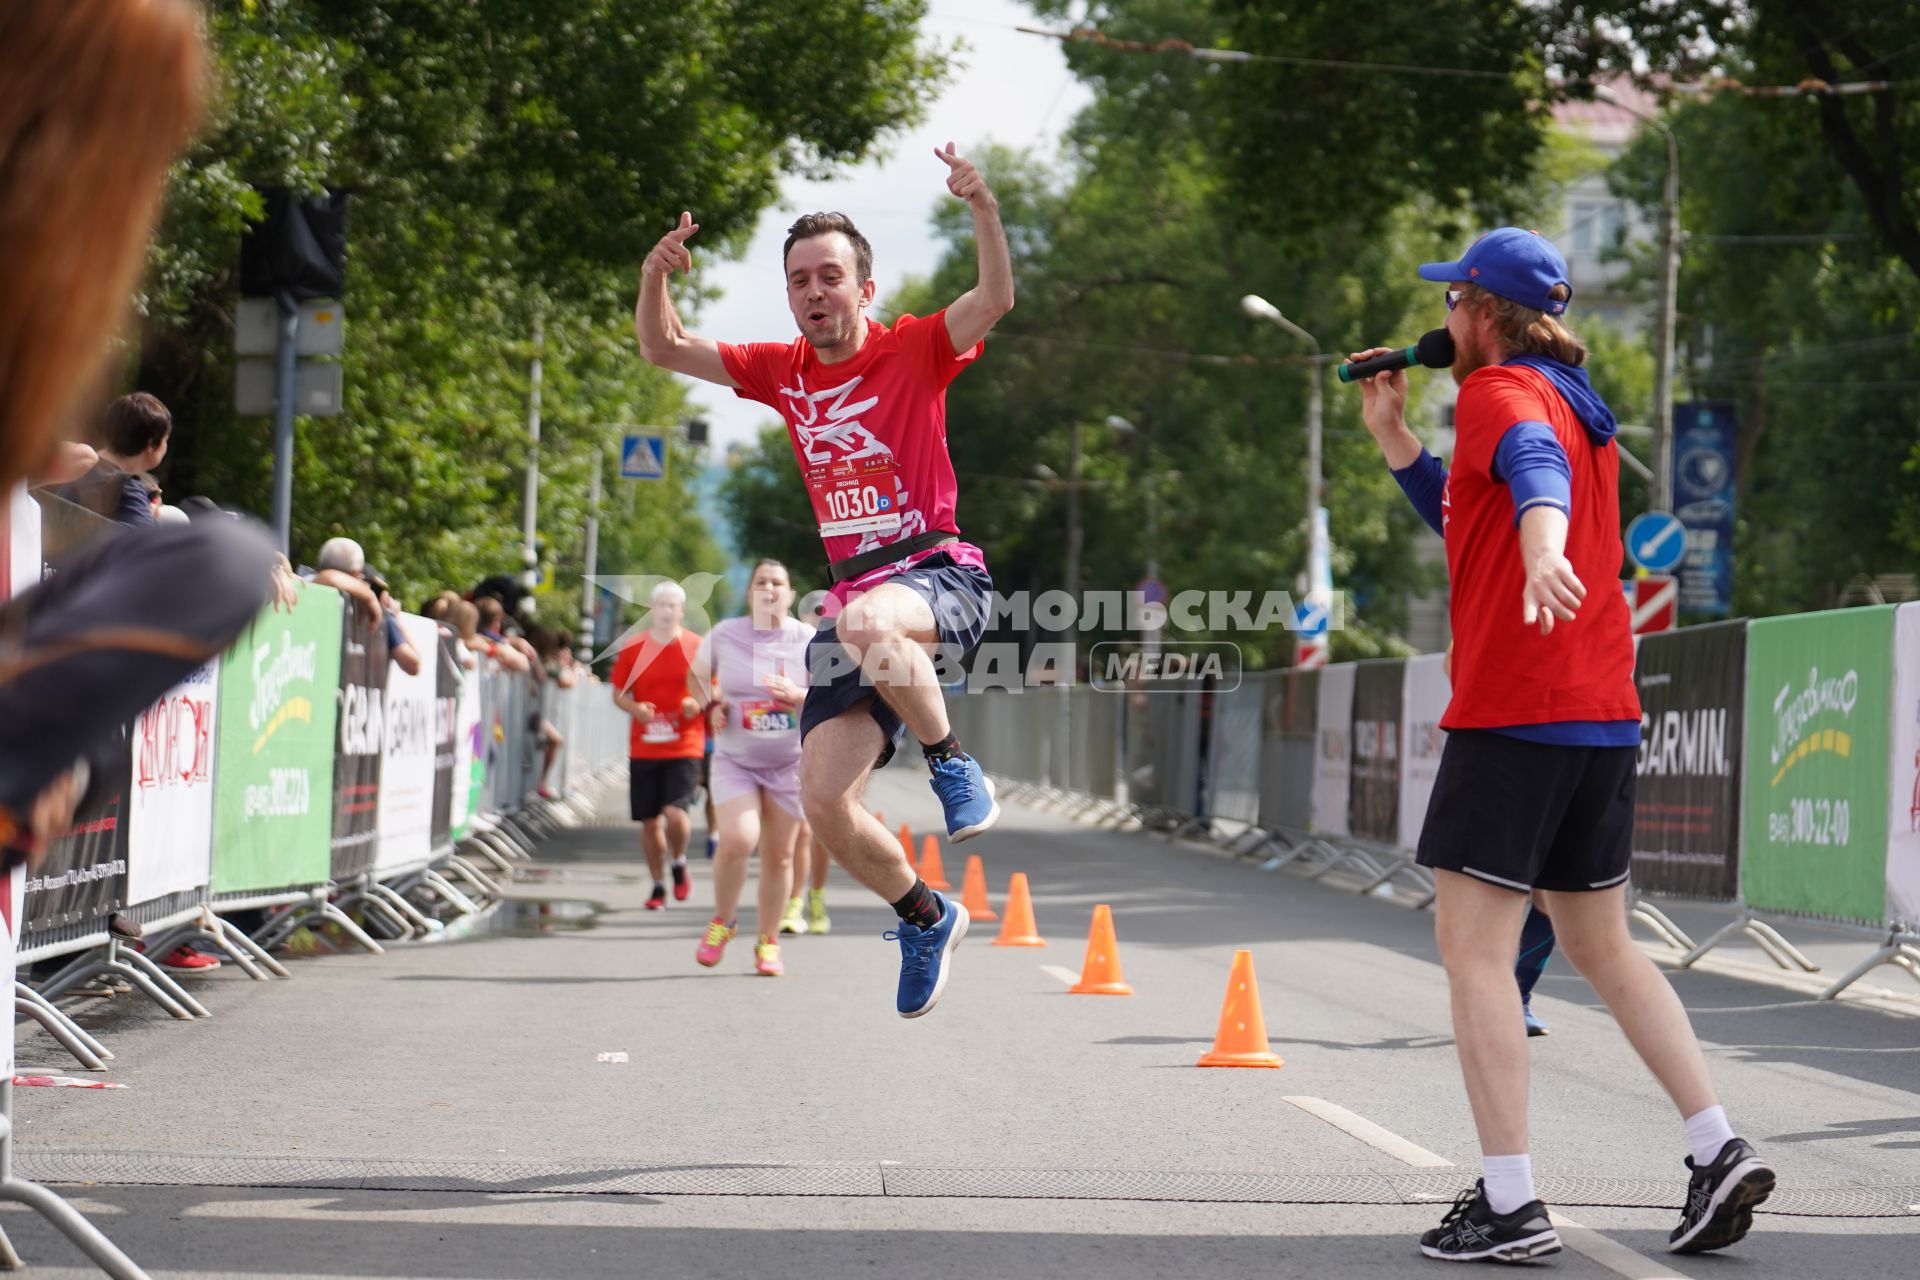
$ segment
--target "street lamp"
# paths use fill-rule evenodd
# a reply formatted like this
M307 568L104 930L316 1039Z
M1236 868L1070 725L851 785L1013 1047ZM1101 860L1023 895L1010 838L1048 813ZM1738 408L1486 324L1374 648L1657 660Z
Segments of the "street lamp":
M1595 85L1595 97L1654 126L1664 138L1667 154L1667 167L1663 189L1661 290L1658 322L1660 333L1654 393L1652 511L1671 511L1673 445L1672 434L1672 384L1675 350L1677 276L1679 253L1679 189L1677 140L1669 127L1657 115L1626 103L1605 86Z
M1240 299L1241 308L1249 318L1271 322L1309 345L1313 358L1309 377L1307 413L1307 602L1330 612L1332 595L1326 512L1323 503L1322 460L1322 379L1321 348L1316 339L1260 296L1248 294ZM1328 657L1328 638L1324 629L1316 637L1301 640L1296 665L1304 667L1325 665Z

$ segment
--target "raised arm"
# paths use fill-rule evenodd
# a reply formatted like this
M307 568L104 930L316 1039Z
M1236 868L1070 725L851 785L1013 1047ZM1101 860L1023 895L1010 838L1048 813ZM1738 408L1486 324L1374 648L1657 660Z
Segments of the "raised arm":
M1446 466L1430 454L1406 425L1403 419L1408 390L1404 371L1382 372L1361 382L1363 420L1407 498L1434 532L1445 536L1442 497L1447 478ZM1356 361L1387 352L1386 348L1376 348L1349 356Z
M635 312L635 329L642 356L652 365L728 387L738 386L727 371L715 341L689 333L680 320L668 294L667 277L675 270L690 272L693 260L685 244L699 228L684 211L679 224L656 244L643 263L640 289Z
M936 147L935 154L949 168L947 184L951 193L969 204L974 226L978 264L978 283L946 308L945 321L954 350L963 354L985 338L999 319L1013 309L1015 298L1009 247L1001 221L997 200L972 163L957 155L952 141L942 150Z

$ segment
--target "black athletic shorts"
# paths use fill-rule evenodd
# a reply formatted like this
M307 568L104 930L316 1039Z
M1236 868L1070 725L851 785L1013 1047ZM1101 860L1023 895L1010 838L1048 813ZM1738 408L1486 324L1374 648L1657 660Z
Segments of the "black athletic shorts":
M629 781L631 816L635 821L648 821L657 817L668 807L690 810L702 784L702 758L663 759L630 759Z
M937 677L945 684L964 671L962 664L982 640L994 585L984 569L958 563L943 553L929 556L910 570L885 578L880 585L904 585L926 600L934 613L936 637L934 659ZM869 678L839 644L835 624L825 623L808 643L810 682L801 717L802 740L818 725L863 706L882 730L885 741L876 769L888 761L904 726L898 715L877 695Z
M1416 862L1425 867L1451 870L1521 892L1534 888L1572 892L1606 889L1626 882L1630 871L1637 751L1635 747L1585 747L1536 744L1488 730L1457 730L1447 738L1418 845Z

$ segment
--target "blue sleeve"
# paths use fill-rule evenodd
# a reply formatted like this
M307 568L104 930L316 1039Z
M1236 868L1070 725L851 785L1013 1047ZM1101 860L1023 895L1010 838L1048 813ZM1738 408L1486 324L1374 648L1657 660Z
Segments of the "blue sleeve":
M388 643L390 653L408 644L406 637L393 614L383 610Z
M1405 468L1394 470L1391 473L1415 509L1436 534L1444 535L1442 519L1442 498L1448 474L1445 466L1430 452L1423 450L1420 458Z
M141 527L151 527L157 524L152 508L151 500L144 486L133 475L122 475L121 494L115 518L117 523Z
M1524 511L1533 506L1550 505L1571 516L1571 469L1565 450L1547 423L1529 420L1516 423L1505 432L1496 448L1492 470L1493 478L1508 485L1513 499L1516 525Z

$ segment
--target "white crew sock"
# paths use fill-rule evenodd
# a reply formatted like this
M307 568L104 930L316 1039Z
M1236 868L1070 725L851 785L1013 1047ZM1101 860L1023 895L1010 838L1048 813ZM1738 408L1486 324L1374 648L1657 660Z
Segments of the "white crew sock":
M1703 1167L1712 1163L1727 1142L1735 1137L1722 1106L1717 1104L1699 1112L1684 1121L1696 1168Z
M1483 1156L1483 1179L1487 1200L1494 1213L1504 1215L1510 1214L1536 1198L1533 1184L1530 1155L1522 1154L1506 1156Z

